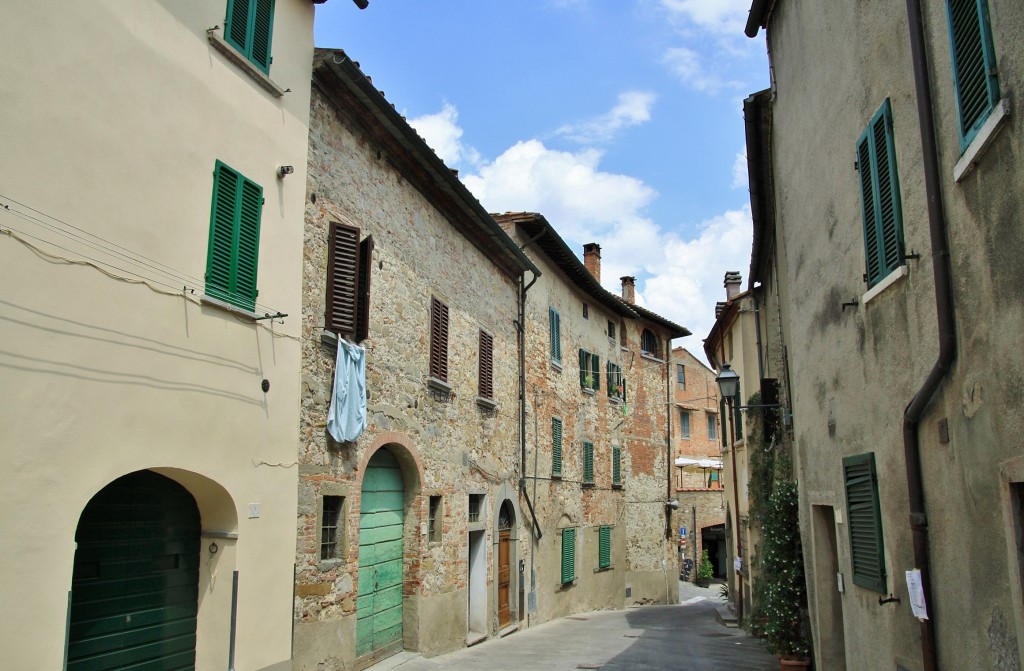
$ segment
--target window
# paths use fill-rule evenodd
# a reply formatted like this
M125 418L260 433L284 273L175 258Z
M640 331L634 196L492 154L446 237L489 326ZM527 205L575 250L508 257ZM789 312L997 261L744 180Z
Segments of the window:
M599 355L580 349L579 351L580 383L580 387L596 390L600 388Z
M691 435L690 420L690 412L687 410L681 410L680 418L681 424L681 436L685 439L690 439Z
M712 489L721 489L720 472L717 470L711 470L708 479L707 484L707 488Z
M582 315L584 319L589 319L589 309L588 304L584 303L582 305Z
M607 381L607 391L610 398L621 400L625 401L625 382L621 371L621 367L608 361L606 365Z
M961 152L966 149L988 117L999 98L997 69L987 8L987 0L947 0L947 11L950 34L954 83L957 99Z
M552 477L560 477L562 472L562 420L557 418L552 418Z
M708 440L717 440L717 424L716 417L712 414L707 414L707 422Z
M469 494L468 507L468 522L473 523L478 523L480 520L480 513L482 508L482 504L484 496L483 494Z
M341 336L351 337L357 342L362 342L368 335L370 282L370 267L373 250L373 239L370 235L360 243L360 228L336 222L330 222L328 249L327 285L325 305L325 329Z
M550 351L551 361L560 365L562 361L561 354L560 331L560 314L553 308L549 308L549 329Z
M479 358L478 393L480 397L487 399L493 399L493 337L481 329L479 336Z
M433 296L431 302L430 348L429 371L430 376L443 382L448 382L448 347L449 313L448 306Z
M587 441L583 441L583 486L594 485L594 447L592 442Z
M624 319L623 321L620 321L619 328L620 347L624 348L628 348L627 332Z
M868 453L844 458L843 463L854 583L870 590L885 594L886 586L880 512L874 454Z
M658 340L654 333L649 329L643 329L641 336L641 350L642 354L647 354L653 356L657 356L658 352Z
M561 574L561 583L563 585L574 582L575 578L575 528L566 528L562 530Z
M611 566L611 526L601 526L599 529L599 537L598 568L605 569Z
M342 514L344 497L324 495L322 499L322 512L320 522L320 554L321 560L340 559L340 535L343 519Z
M442 497L438 495L429 497L428 537L428 542L435 543L441 541L443 516L442 503Z
M685 389L685 364L676 364L677 384L681 389Z
M890 101L886 99L857 142L857 163L859 172L863 211L863 227L865 239L866 273L868 288L872 287L903 264L903 237L901 208L895 155Z
M263 202L262 187L218 160L215 165L210 231L205 282L207 295L250 312L255 310L257 267L261 211Z
M613 446L612 451L612 483L613 487L620 487L622 483L621 474L621 448L617 446Z
M228 0L224 34L225 40L234 47L251 62L268 75L271 61L271 41L273 25L274 0Z
M608 337L614 339L616 335L616 327L614 322L608 319L607 326L607 333Z

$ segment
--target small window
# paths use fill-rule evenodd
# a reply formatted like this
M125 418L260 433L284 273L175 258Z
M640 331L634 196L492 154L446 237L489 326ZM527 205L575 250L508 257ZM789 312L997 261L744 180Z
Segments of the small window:
M325 305L325 329L340 336L350 337L361 343L368 335L370 283L371 273L370 267L373 250L373 237L369 236L360 242L360 228L336 222L330 224L328 247L327 286Z
M443 520L442 497L438 495L429 497L428 537L428 541L432 543L436 543L441 541Z
M575 581L575 528L566 528L562 530L561 574L561 584L567 584Z
M584 319L589 319L589 309L588 304L584 303L582 305L582 315Z
M685 389L686 384L685 375L685 364L676 364L677 384L681 389Z
M552 477L561 477L562 471L562 449L563 431L562 420L558 418L552 418Z
M643 329L641 336L641 353L653 356L657 356L659 350L657 337L655 335L650 329Z
M890 102L887 98L857 142L857 160L861 192L863 233L865 239L866 277L868 288L872 287L904 263L904 247L900 198L893 133L893 125Z
M325 495L322 499L322 510L320 522L320 554L321 560L340 559L340 535L342 531L342 511L345 497Z
M608 337L614 339L616 336L616 326L614 322L608 319L607 326L607 333Z
M681 424L681 435L683 439L691 439L690 412L687 410L681 410L680 418Z
M886 579L882 538L881 517L874 457L874 452L843 458L843 464L846 492L848 525L850 536L854 583L876 592L886 594Z
M999 99L997 68L986 0L946 0L950 33L953 73L959 121L961 152L966 149L986 120Z
M607 385L608 396L613 399L625 401L625 381L622 374L621 367L608 361L606 365Z
M580 383L580 387L596 390L600 389L600 370L599 355L585 350L579 349Z
M479 336L479 365L478 384L479 396L486 399L493 399L494 395L493 388L493 337L481 329Z
M553 308L549 308L549 334L550 356L552 362L560 365L562 361L561 353L560 330L560 314Z
M587 441L583 441L583 486L592 486L594 483L594 447L592 442Z
M611 566L611 526L601 526L599 529L599 541L598 564L598 569L605 569Z
M208 296L224 301L249 312L254 312L255 308L260 225L263 196L262 187L218 160L215 165L207 264L205 280L205 291Z
M229 43L265 74L269 74L269 68L272 62L271 51L271 40L273 28L274 0L228 0L225 22L224 38Z
M717 470L711 470L708 479L707 484L707 488L712 489L721 489L720 472Z
M482 494L469 494L468 522L472 523L476 523L480 522L480 517L484 495Z
M717 423L715 415L711 414L707 414L707 422L708 440L717 440Z
M448 347L449 325L449 313L448 306L433 296L431 300L430 345L430 376L443 382L448 382Z
M617 446L613 446L612 451L612 481L613 487L620 487L622 483L621 472L621 448Z

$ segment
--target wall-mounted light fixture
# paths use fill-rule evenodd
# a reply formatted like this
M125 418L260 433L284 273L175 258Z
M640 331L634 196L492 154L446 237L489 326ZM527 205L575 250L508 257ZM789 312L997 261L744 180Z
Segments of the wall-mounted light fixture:
M278 167L277 172L278 178L283 178L287 175L294 174L294 167L290 165L282 165Z

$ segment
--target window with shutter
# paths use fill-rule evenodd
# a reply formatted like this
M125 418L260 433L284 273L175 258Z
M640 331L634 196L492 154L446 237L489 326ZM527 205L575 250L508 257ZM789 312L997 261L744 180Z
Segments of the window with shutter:
M373 239L370 235L360 243L360 228L332 221L329 229L328 250L327 283L325 302L325 329L338 335L351 338L358 342L365 340L368 334L370 282L371 274L370 267L373 249Z
M621 367L608 361L606 367L608 396L614 399L624 400L625 392Z
M561 477L562 471L562 420L557 418L552 418L552 477Z
M583 444L583 486L594 485L594 447L592 442L584 441Z
M263 201L262 188L219 160L215 164L211 218L205 286L206 294L250 312L255 310L257 267L261 212Z
M271 52L271 41L273 29L274 9L274 0L228 0L225 21L224 39L263 72L269 75L269 68L272 61Z
M685 389L685 364L676 364L677 374L677 383L681 389Z
M549 334L550 356L552 362L560 365L562 361L561 354L560 329L560 314L553 308L549 308Z
M947 0L947 14L951 44L952 66L959 122L961 152L966 149L986 120L999 99L999 91L996 62L986 0Z
M599 549L598 566L600 569L609 568L611 565L611 526L601 526L599 529Z
M713 441L717 439L717 425L715 416L711 414L707 414L707 423L708 439Z
M691 435L690 420L690 412L686 410L681 410L680 414L681 426L681 436L685 439L690 439Z
M486 399L493 399L494 394L493 389L493 337L481 329L479 339L479 371L478 382L479 396Z
M863 228L865 239L866 273L868 288L872 287L904 263L904 249L901 205L896 164L890 100L886 99L857 142L857 162L862 200Z
M575 528L567 528L562 530L561 576L561 582L563 585L575 581Z
M613 445L612 452L612 481L613 487L621 486L622 482L621 475L621 448Z
M429 371L430 376L443 382L448 382L448 349L449 313L448 306L432 296L431 303L430 346Z
M854 583L865 588L884 594L886 593L886 579L882 539L881 518L874 458L873 452L844 458L843 463L847 503L847 512Z
M600 386L600 363L599 356L584 349L579 349L579 365L580 387L588 389L599 390Z

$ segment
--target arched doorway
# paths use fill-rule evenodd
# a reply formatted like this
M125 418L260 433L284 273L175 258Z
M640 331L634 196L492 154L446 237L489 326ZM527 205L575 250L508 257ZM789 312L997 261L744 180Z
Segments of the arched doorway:
M82 512L75 537L77 545L74 562L67 667L68 671L116 671L146 662L146 669L159 670L189 668L195 666L199 576L200 518L196 503L189 491L171 479L150 471L137 471L113 481L93 497Z
M499 630L509 625L511 621L510 599L511 577L510 555L511 551L511 532L515 519L514 511L509 501L505 500L500 508L498 526L498 620Z
M360 668L399 651L403 648L403 613L402 604L404 505L404 488L401 469L397 459L385 447L373 454L367 465L362 487L360 511L356 652Z

